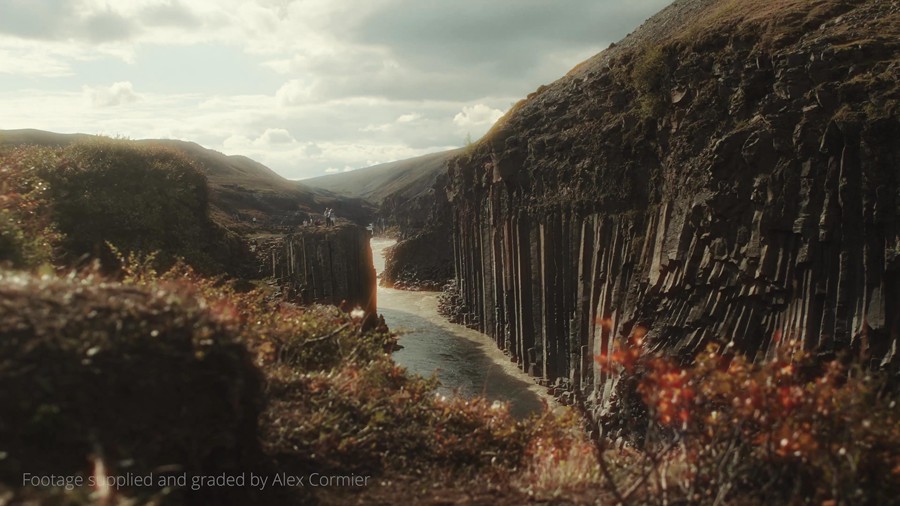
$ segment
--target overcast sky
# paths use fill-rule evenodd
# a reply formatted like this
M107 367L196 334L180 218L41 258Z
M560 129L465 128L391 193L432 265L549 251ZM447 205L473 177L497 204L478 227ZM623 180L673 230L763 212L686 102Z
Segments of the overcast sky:
M460 146L469 135L476 140L515 102L630 32L670 0L52 0L0 0L0 129L33 128L66 133L78 132L135 138L173 138L193 141L224 153L247 155L294 179L357 168Z

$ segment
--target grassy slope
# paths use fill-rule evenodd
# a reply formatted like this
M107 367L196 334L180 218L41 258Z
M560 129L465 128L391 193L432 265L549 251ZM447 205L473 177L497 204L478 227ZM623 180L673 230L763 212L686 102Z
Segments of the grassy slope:
M147 143L86 137L64 147L18 146L0 151L0 262L21 268L55 264L70 267L78 266L97 258L110 269L117 263L109 244L126 252L156 255L161 265L170 265L178 257L205 273L227 272L239 276L255 271L255 263L243 238L212 218L208 180L197 162L179 150Z
M364 203L358 200L342 197L328 191L312 188L303 183L285 179L264 165L244 156L230 156L203 147L195 143L176 140L138 140L138 144L167 146L183 153L196 162L207 177L211 192L211 214L216 221L230 228L245 232L252 232L256 226L252 220L256 218L256 225L290 225L311 215L321 214L327 206L338 210L343 217L362 222L368 214ZM74 142L94 139L98 136L82 134L61 134L37 130L0 130L0 147L26 144L56 147L66 146Z

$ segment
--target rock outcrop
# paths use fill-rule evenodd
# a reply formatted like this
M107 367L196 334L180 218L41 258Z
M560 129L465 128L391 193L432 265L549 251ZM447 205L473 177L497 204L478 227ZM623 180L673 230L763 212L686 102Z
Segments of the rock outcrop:
M847 351L870 365L896 369L900 321L900 123L898 109L900 73L900 7L896 2L835 0L778 2L693 0L675 2L628 37L517 104L470 153L451 160L448 193L452 208L456 277L468 316L530 374L567 386L600 414L610 408L617 383L595 360L640 326L648 331L644 346L666 354L688 357L710 341L730 342L749 356L764 357L791 339L825 356Z
M433 190L426 196L420 196L407 203L408 207L422 210L418 213L420 224L414 226L400 227L399 241L386 251L385 269L381 276L381 285L389 287L417 290L439 290L454 276L452 237L451 212L445 189L448 183L447 175L440 175L434 184Z
M380 274L382 286L408 290L424 290L439 291L454 276L452 250L450 244L451 235L448 228L421 232L410 238L400 241L386 250L384 271Z
M284 236L271 238L265 245L257 245L267 258L263 260L270 271L266 274L275 278L290 300L304 304L317 303L339 305L345 303L351 307L359 306L369 314L376 314L376 278L369 239L370 233L361 227L347 223L334 226L300 226L292 233Z

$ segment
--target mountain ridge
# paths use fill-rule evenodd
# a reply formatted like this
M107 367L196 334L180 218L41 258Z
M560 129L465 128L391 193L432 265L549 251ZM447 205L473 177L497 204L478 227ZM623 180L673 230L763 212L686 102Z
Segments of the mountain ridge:
M322 176L303 180L307 185L328 190L345 196L362 198L379 206L387 197L393 195L402 200L408 200L418 197L432 188L438 175L446 169L446 160L463 152L464 148L457 148L396 161L385 163L341 173Z

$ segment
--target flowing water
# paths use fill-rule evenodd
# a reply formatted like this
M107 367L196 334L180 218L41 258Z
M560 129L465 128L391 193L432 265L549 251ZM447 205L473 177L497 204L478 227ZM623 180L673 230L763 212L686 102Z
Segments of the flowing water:
M501 352L487 336L462 326L450 323L438 313L437 292L410 291L398 290L379 286L377 296L378 309L391 330L400 334L399 343L404 347L393 354L395 361L413 373L428 377L435 372L441 382L440 392L445 395L456 393L465 397L482 395L491 400L509 401L511 415L522 418L541 409L547 397L538 386ZM373 239L371 243L376 271L380 274L384 267L383 250L393 244L393 240Z

